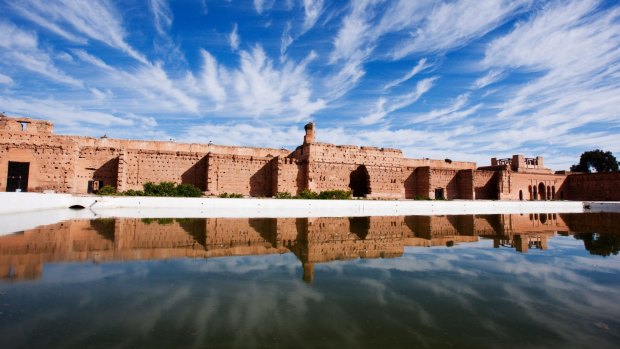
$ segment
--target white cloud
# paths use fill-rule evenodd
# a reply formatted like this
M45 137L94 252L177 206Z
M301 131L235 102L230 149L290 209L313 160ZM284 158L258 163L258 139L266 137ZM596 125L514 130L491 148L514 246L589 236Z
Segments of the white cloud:
M167 0L150 0L150 8L153 14L155 27L158 33L161 35L165 34L169 27L172 25L173 19L172 11L166 1Z
M11 77L0 73L0 84L2 84L9 85L13 83L13 79Z
M202 84L208 96L219 103L226 101L226 93L222 81L222 75L219 71L218 65L216 60L208 51L200 50L203 58L203 68L200 76Z
M240 68L231 74L235 92L238 96L240 104L246 112L256 116L273 114L278 115L288 111L297 113L288 118L299 120L303 120L317 111L325 107L325 101L318 99L311 102L311 87L306 76L305 70L306 66L316 55L312 53L302 64L295 65L289 61L285 61L281 70L276 70L273 65L273 61L268 58L261 46L257 46L251 52L243 50L240 54L241 59Z
M492 84L500 80L504 77L504 74L502 70L498 70L495 69L491 70L485 75L479 78L473 83L472 88L475 89L480 89Z
M433 85L433 82L438 78L435 77L424 79L418 82L414 91L400 96L391 96L389 102L383 97L378 100L375 110L372 113L364 117L359 120L362 125L367 125L374 124L382 120L384 117L393 112L406 107L416 102L420 97L431 89Z
M237 23L235 23L231 32L228 36L228 40L231 48L234 51L238 50L240 43L240 38L238 34L238 27Z
M317 21L323 10L323 4L324 6L323 0L303 0L304 11L305 15L303 26L302 33L305 33L313 27Z
M130 126L134 123L124 118L117 117L111 114L104 112L86 110L77 106L71 105L51 99L38 100L28 99L19 99L0 96L0 103L5 109L18 114L51 120L56 124L67 126L78 125L82 123L92 124L102 126L118 125L119 126Z
M289 46L293 43L294 39L292 38L291 33L292 25L290 21L288 21L285 26L285 28L281 36L281 44L280 53L282 57L286 52Z
M11 3L11 7L26 18L47 29L69 40L85 43L87 38L99 41L124 52L142 63L148 63L146 58L125 41L126 33L120 20L121 16L109 1L82 1L60 0L52 2L42 2L35 0L25 0Z
M243 123L233 123L231 124L206 124L196 125L186 128L179 137L179 140L190 142L196 142L205 143L212 142L216 144L227 145L236 145L240 144L264 147L280 148L283 147L295 147L302 143L304 132L302 128L297 126L289 127L279 127L272 125L258 125Z
M82 86L82 82L66 74L56 66L48 53L40 49L37 37L34 33L25 31L20 29L11 23L0 21L0 55L4 63L10 62L11 66L16 65L28 70L39 74L57 82L75 86Z
M400 78L387 83L383 88L383 90L388 90L403 83L407 81L417 74L432 66L429 64L427 64L427 59L422 57L418 62L407 74Z
M265 11L271 9L274 3L274 0L255 0L253 1L255 9L258 14L262 14Z
M515 147L529 142L543 142L560 147L582 144L575 141L572 133L578 128L591 125L590 134L600 132L598 137L589 139L590 144L597 144L597 139L605 139L614 132L609 130L609 122L618 124L617 111L620 104L620 38L617 34L620 30L620 9L600 10L598 0L550 3L542 8L527 21L520 23L509 33L492 41L488 46L482 64L484 68L507 69L519 69L526 72L535 72L539 75L517 89L503 94L504 102L500 106L498 115L504 123L511 123L520 129L519 135L509 130L500 130L495 136L501 145L508 139L516 140ZM620 145L616 142L605 142L613 152L620 151ZM597 128L602 122L607 126Z
M468 103L469 99L469 94L466 93L458 96L452 103L452 104L444 108L434 109L429 112L420 115L416 115L412 118L412 122L416 122L417 123L422 122L431 121L456 112L460 110Z
M488 0L484 1L472 0L460 0L436 5L420 25L415 27L410 39L397 46L391 53L394 58L399 59L416 52L428 52L443 51L464 45L474 39L479 38L498 26L517 11L529 4L531 0Z

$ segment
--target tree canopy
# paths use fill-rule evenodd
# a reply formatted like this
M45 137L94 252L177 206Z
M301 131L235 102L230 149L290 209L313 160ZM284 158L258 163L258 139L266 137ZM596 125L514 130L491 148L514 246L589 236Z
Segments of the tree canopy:
M591 173L593 169L597 172L614 172L619 170L619 165L617 160L610 151L605 151L598 149L590 151L586 151L581 155L579 163L571 166L570 170L574 172L580 172Z

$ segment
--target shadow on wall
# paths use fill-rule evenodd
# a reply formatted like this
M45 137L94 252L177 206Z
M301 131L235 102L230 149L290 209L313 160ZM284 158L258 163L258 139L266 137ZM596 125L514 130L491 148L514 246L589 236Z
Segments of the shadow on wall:
M207 157L206 155L193 165L181 175L182 184L191 184L195 186L204 191L206 190L206 184L207 180L206 176L207 170Z
M271 162L266 162L257 172L250 177L250 196L255 197L266 197L272 195L272 166Z
M104 184L99 186L100 188L106 185L110 185L116 188L118 179L118 172L119 158L117 157L109 160L93 172L93 181L102 181Z

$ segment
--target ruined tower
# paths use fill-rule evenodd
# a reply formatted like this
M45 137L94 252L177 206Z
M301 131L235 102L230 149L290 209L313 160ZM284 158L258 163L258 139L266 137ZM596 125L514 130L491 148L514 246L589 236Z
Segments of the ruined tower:
M304 140L303 144L311 144L315 142L315 125L312 121L304 126L305 132Z

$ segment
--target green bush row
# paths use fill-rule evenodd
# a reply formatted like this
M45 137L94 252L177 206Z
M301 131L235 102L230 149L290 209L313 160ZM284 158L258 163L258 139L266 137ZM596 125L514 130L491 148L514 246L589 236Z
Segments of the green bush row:
M123 192L117 192L115 188L109 185L103 187L96 193L99 195L138 196L176 197L202 197L202 191L193 185L189 184L176 184L172 182L163 182L156 184L148 182L143 185L143 191L135 190L131 189Z
M237 193L229 193L225 192L218 195L219 198L241 198L245 197L241 194Z
M298 194L297 196L293 196L288 192L280 192L275 195L274 198L279 199L310 199L333 200L345 200L352 199L352 192L349 190L333 190L323 191L319 193L314 192L306 189Z

